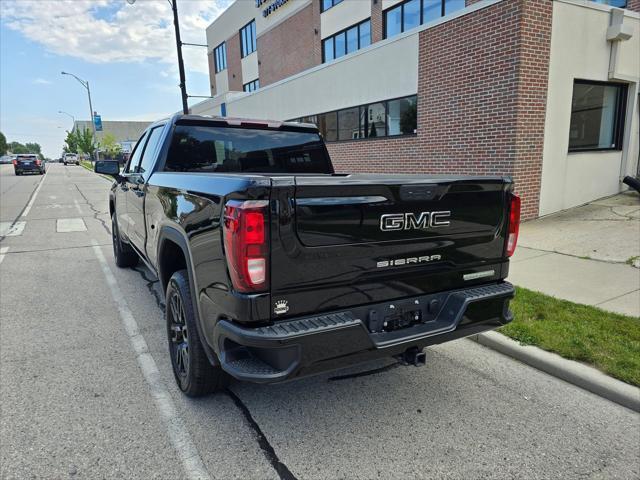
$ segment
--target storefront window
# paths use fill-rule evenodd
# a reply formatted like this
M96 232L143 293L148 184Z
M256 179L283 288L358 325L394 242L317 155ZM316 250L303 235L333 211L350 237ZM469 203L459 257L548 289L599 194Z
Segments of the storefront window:
M361 138L361 134L359 122L359 106L354 108L346 109L338 112L338 140L348 140Z
M626 97L626 85L610 83L576 80L574 84L569 140L569 151L608 149L620 150L622 146L622 136L624 129L624 124Z
M368 106L367 115L367 127L366 134L367 138L386 136L386 123L385 119L386 115L385 103L376 103Z
M417 125L417 96L388 101L387 114L388 136L410 134L416 133Z

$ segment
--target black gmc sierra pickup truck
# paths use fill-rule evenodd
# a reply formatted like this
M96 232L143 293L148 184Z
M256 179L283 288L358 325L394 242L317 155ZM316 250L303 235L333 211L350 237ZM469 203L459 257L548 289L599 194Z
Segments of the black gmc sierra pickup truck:
M139 140L122 172L117 162L97 161L94 171L115 177L109 198L115 263L120 267L132 267L141 259L157 276L166 295L165 315L170 355L177 383L188 396L202 395L223 388L229 374L237 379L266 383L284 381L384 357L394 357L407 364L424 364L424 347L499 327L513 319L508 305L515 289L505 280L518 237L520 202L508 177L336 174L317 127L307 124L179 115L151 125Z

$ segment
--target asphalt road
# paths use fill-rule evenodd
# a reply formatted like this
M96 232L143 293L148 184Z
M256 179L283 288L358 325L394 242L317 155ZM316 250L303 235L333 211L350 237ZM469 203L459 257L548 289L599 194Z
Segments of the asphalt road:
M13 478L222 478L264 479L401 478L577 478L628 479L640 477L640 415L464 339L429 349L425 368L398 367L371 374L382 363L277 386L232 383L229 392L194 401L183 396L175 386L168 357L162 312L163 302L152 274L143 268L120 270L113 263L107 211L108 182L80 167L51 164L45 177L14 177L11 165L0 166L0 352L0 478ZM80 231L60 232L68 225ZM336 376L359 373L364 375L340 378Z

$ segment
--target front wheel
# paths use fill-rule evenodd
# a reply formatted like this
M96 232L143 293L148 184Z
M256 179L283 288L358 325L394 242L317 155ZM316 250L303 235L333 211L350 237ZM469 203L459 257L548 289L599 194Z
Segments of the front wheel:
M169 281L166 293L165 313L170 354L174 375L179 388L188 396L193 397L201 396L224 389L228 382L228 376L220 366L213 366L207 357L198 332L192 301L188 275L186 270L181 270L174 273Z
M139 258L135 251L128 245L122 242L119 232L115 213L111 216L112 228L111 230L114 255L115 262L118 267L123 268L132 267L138 264Z

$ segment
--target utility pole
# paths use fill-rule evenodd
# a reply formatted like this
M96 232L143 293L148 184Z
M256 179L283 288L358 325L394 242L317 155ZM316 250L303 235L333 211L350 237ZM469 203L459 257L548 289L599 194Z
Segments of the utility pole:
M92 106L92 102L91 98L89 82L81 79L74 74L62 71L61 74L64 75L69 75L75 78L87 91L90 110L90 121L92 126L93 134L93 141L96 147L95 156L95 160L98 161L99 159L99 155L97 139L96 130L94 119L94 112Z
M187 100L188 98L186 90L186 86L184 66L182 52L182 44L180 34L177 6L177 0L172 0L171 4L172 6L177 52L179 71L181 94L184 115L189 113L188 103Z

